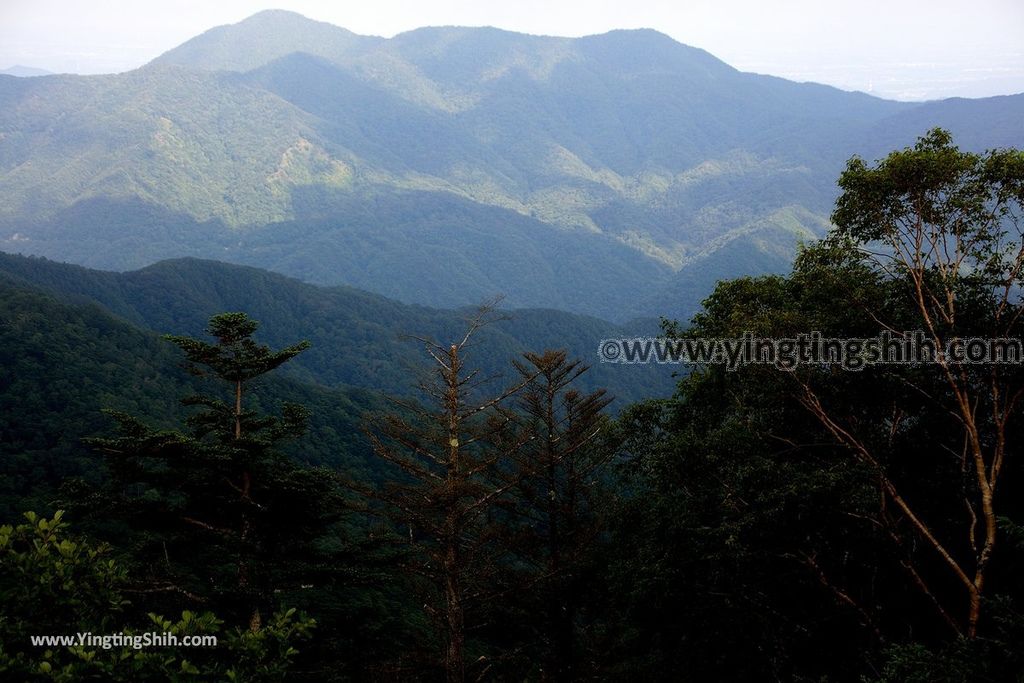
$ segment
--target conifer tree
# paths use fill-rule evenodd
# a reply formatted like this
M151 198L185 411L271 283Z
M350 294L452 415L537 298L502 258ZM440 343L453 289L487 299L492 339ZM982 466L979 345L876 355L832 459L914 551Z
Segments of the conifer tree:
M449 345L419 338L432 362L432 372L419 386L425 398L424 404L393 398L397 411L371 419L366 429L376 455L400 469L402 474L386 487L371 494L384 503L388 515L399 531L406 531L419 556L408 568L428 586L427 610L439 624L444 643L443 663L447 681L464 681L466 673L467 612L493 595L493 580L499 568L502 551L493 515L514 484L512 458L528 436L515 427L515 417L505 404L528 383L530 376L497 393L485 393L486 380L468 366L466 354L480 328L497 319L492 306L484 306L469 322L464 336Z
M537 601L535 606L543 618L534 621L541 640L544 678L552 680L570 680L576 677L576 615L585 590L580 572L599 530L597 506L601 485L601 470L615 450L600 438L606 419L602 411L612 400L603 389L583 395L571 385L590 368L577 360L569 360L565 351L548 350L540 354L527 352L515 365L526 386L518 398L519 409L526 417L525 430L529 437L517 457L522 473L516 487L518 506L525 522L516 537L518 554L530 567L532 589L524 593Z
M226 313L212 317L207 330L215 342L179 336L166 337L184 351L191 371L227 389L221 394L195 394L184 399L182 403L199 409L188 417L185 431L155 431L130 415L114 414L122 431L117 438L92 441L105 456L112 479L113 501L127 523L143 533L142 556L151 560L147 591L173 593L194 602L223 604L226 614L239 614L253 631L260 629L263 614L272 607L274 590L304 581L316 539L333 519L336 488L328 474L299 466L280 453L277 445L304 432L307 411L300 406L285 403L280 416L266 415L246 407L246 398L252 382L309 348L306 341L275 351L252 340L258 324L243 313Z

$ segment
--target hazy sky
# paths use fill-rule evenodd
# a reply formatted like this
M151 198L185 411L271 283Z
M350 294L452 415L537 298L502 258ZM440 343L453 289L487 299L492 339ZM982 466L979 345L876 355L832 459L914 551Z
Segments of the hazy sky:
M593 0L589 2L560 2L556 0L370 0L170 0L0 0L0 68L18 64L62 72L99 73L131 69L212 26L238 21L264 8L288 9L362 33L388 36L425 25L486 25L532 33L573 36L603 32L615 28L652 27L688 44L703 48L738 68L800 80L812 80L900 99L927 99L951 96L974 97L1024 92L1024 0L677 0Z

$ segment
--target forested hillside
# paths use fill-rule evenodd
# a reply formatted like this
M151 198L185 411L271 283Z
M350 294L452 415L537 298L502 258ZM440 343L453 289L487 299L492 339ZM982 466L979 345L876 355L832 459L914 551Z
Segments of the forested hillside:
M251 268L183 259L120 275L9 255L2 267L3 513L12 520L24 506L46 511L0 528L0 588L5 598L0 665L24 679L167 680L502 680L675 679L681 671L694 680L1011 681L1023 672L1020 568L1024 559L1020 487L1020 361L964 362L952 352L956 340L1021 339L1021 254L1013 226L1024 202L1024 155L1016 150L966 154L940 128L876 164L848 162L829 238L802 251L790 274L721 281L692 322L664 321L665 341L741 338L792 340L809 331L838 342L845 356L755 358L733 369L707 361L680 379L673 397L637 401L614 416L609 395L579 361L558 350L521 353L520 346L609 324L528 310L515 325L487 306L464 315L402 305L346 288L324 290ZM67 627L100 631L115 625L221 638L215 649L29 648L28 634ZM367 377L404 379L406 391L390 404L368 389L325 389L344 368L300 339L305 329ZM864 340L915 328L939 353L914 362L877 361ZM373 321L402 320L424 338L403 353L384 342ZM242 311L199 317L242 296L269 322L263 327ZM481 368L502 362L510 372L496 383ZM150 329L178 323L186 329L161 340Z
M3 461L8 474L2 498L7 512L27 507L48 510L57 484L69 476L94 476L98 463L81 441L106 432L114 423L100 409L144 414L152 426L168 427L187 413L178 400L203 384L182 371L173 351L158 335L170 333L201 334L209 317L218 312L245 309L262 323L261 337L277 345L297 337L310 340L313 346L255 394L261 406L293 401L311 409L310 432L302 447L286 451L303 462L334 467L360 478L380 477L379 468L368 465L369 444L361 433L363 414L384 406L384 395L408 395L423 368L413 336L443 340L456 334L473 310L451 311L408 306L354 289L316 287L257 269L196 260L165 261L140 271L118 274L17 256L0 255L3 351ZM651 321L626 329L595 319L549 310L518 310L480 335L489 353L479 356L480 367L498 383L514 376L511 361L527 350L564 348L594 364L599 340L657 331ZM639 399L670 394L674 380L669 367L627 368L597 364L580 385L585 388L607 387L619 408Z
M39 683L661 682L1024 683L1024 95L906 103L743 71L653 29L631 29L571 38L445 25L374 37L273 9L199 34L138 68L104 76L0 74L0 680ZM798 17L847 16L900 40L878 57L890 66L919 52L948 8L900 17L821 6ZM12 26L51 25L52 2L1 12L0 54ZM749 19L779 48L782 8L725 16L730 37ZM1013 79L995 67L959 77L980 87ZM136 3L148 22L168 20L164 4ZM676 18L714 12L654 3ZM588 4L586 26L600 26L602 7ZM371 16L381 3L333 11ZM831 37L862 39L844 24ZM234 19L232 3L207 10ZM628 26L647 15L630 5Z
M23 509L51 510L58 485L69 477L82 476L95 481L101 463L81 440L102 435L113 429L114 421L100 412L106 410L138 414L154 427L169 428L181 420L187 412L179 399L204 387L206 382L185 373L173 348L153 332L131 325L83 297L75 304L14 281L5 274L0 277L0 355L3 359L0 377L0 460L4 472L0 503L6 519ZM368 464L368 445L360 434L363 413L385 405L379 391L349 387L332 388L277 376L256 389L255 402L270 409L284 401L298 402L311 408L310 433L301 447L287 451L300 462L329 466L363 477L373 477L375 468Z
M352 285L407 302L450 307L469 305L503 291L512 307L558 307L622 322L638 315L690 315L720 276L784 271L798 241L824 234L835 191L831 182L850 153L877 154L910 141L928 125L945 124L971 149L1022 143L1018 123L1024 113L1022 96L913 105L737 71L704 51L682 45L655 31L622 31L576 39L529 36L491 29L427 28L384 39L363 37L286 12L264 12L235 25L214 29L135 71L104 77L0 78L0 248L105 268L134 269L174 256L203 256L264 267L315 283Z
M390 394L408 393L410 376L422 365L411 360L418 345L410 336L444 339L455 335L475 307L456 311L405 305L370 293L346 287L321 288L258 269L192 259L168 261L127 273L104 272L38 259L0 254L0 272L15 280L56 293L73 302L91 301L132 323L158 333L201 333L209 317L221 311L244 310L262 323L267 343L281 343L296 336L309 340L313 347L288 366L285 374L300 381L330 387L360 387ZM507 310L507 320L500 320L481 334L488 351L477 361L488 375L510 377L510 360L527 350L563 349L595 366L582 383L585 388L605 387L615 396L620 407L638 399L669 395L674 382L671 367L625 367L600 364L595 350L602 339L654 335L658 329L656 321L639 321L622 327L594 318L546 309Z

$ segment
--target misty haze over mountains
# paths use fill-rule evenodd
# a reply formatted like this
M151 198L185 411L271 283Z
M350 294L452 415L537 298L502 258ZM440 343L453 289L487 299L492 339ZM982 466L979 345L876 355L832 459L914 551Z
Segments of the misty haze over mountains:
M362 36L288 12L268 10L236 25L214 28L134 71L116 75L0 79L0 248L109 269L135 269L169 257L197 256L262 267L318 284L355 286L410 303L449 307L472 304L501 291L509 306L557 308L619 321L641 316L687 316L719 278L787 270L797 244L824 234L836 192L835 178L851 154L872 159L938 125L950 129L960 145L972 150L1024 144L1024 95L911 104L737 71L709 54L650 30L621 31L575 39L531 36L487 28L424 28L387 39Z

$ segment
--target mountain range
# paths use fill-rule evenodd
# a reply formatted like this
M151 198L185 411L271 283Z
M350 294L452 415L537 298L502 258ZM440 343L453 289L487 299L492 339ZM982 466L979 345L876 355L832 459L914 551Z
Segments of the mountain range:
M48 75L52 75L53 72L48 71L44 69L22 65L15 65L4 69L0 69L0 75L6 75L18 77L34 77Z
M189 258L164 261L137 271L120 273L95 270L34 257L0 254L0 277L10 289L26 289L53 297L70 306L95 306L124 323L152 334L167 333L203 336L208 319L219 312L243 310L261 323L260 338L273 346L285 346L307 338L313 346L285 367L282 374L300 382L330 388L358 388L391 395L411 394L427 358L413 338L428 338L441 342L460 338L477 309L448 310L405 304L349 287L320 287L260 269ZM601 339L656 334L657 321L637 322L626 328L591 317L548 309L500 309L494 323L484 328L478 337L481 350L469 360L488 376L513 381L511 361L525 351L563 349L593 367L581 381L582 389L607 388L622 404L652 396L667 395L673 388L672 367L601 365L596 355Z
M97 457L81 439L111 434L115 424L100 413L102 409L125 411L156 427L174 428L187 413L179 399L198 391L216 391L219 387L185 372L181 353L158 336L167 332L204 338L206 321L217 312L244 310L261 323L255 338L276 348L307 339L312 347L256 386L253 407L275 413L282 401L293 401L311 409L309 432L287 451L292 457L309 464L324 465L364 479L381 475L361 430L368 413L393 408L385 396L417 397L416 385L430 366L421 345L412 336L444 342L460 338L474 310L444 310L404 304L348 287L321 288L257 268L186 258L166 261L121 274L39 259L0 253L0 500L45 505L63 479L70 475L97 476ZM578 380L580 389L606 388L614 398L613 410L645 398L671 394L675 366L603 365L595 357L600 339L655 332L656 324L627 329L594 318L558 311L537 309L502 311L502 318L483 328L465 360L490 380L483 390L497 392L515 382L517 375L511 364L522 352L565 349L592 368ZM0 514L16 513L0 504Z
M0 76L0 249L118 270L138 269L167 258L189 256L254 265L322 285L351 285L401 301L439 307L467 306L501 292L512 307L556 308L622 322L638 316L687 316L718 278L786 270L798 243L823 234L836 193L835 181L846 159L855 153L873 159L938 125L950 129L961 146L976 149L1024 144L1024 95L910 104L739 71L710 55L651 30L618 31L581 38L539 37L486 28L423 28L387 39L363 36L288 12L266 10L238 24L211 29L132 72L102 76L50 76L28 79Z

